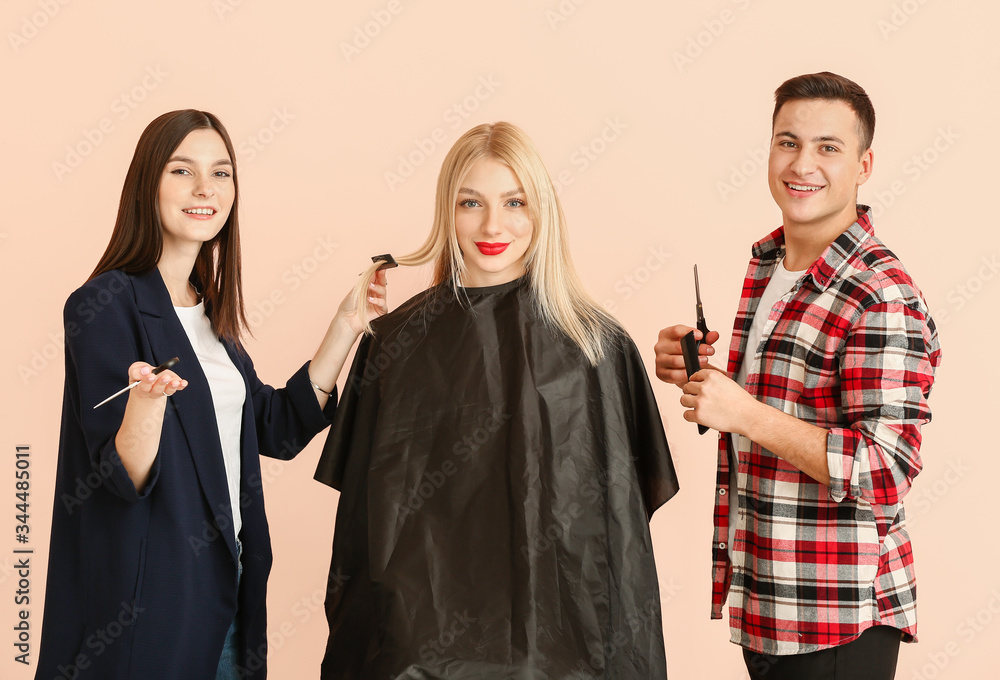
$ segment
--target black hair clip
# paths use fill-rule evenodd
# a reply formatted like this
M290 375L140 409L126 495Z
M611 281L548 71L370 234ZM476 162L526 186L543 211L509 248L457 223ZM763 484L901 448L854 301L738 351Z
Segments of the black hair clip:
M373 262L377 262L384 259L384 263L379 267L377 271L398 267L398 264L391 254L384 254L373 256L371 258Z

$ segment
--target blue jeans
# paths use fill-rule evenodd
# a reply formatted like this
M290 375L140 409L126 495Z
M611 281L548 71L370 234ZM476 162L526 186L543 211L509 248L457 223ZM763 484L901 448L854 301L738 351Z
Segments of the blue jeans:
M216 673L216 680L240 680L239 665L240 659L240 651L238 643L238 611L227 633ZM238 591L239 583L242 573L242 565L241 561L242 551L242 543L237 538L238 566Z

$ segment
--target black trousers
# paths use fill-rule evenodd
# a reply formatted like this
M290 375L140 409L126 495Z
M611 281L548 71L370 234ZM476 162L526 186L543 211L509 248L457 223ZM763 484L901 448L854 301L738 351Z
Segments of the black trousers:
M752 680L894 680L901 635L901 630L887 626L875 626L866 630L860 637L846 644L831 648L803 654L784 656L774 656L743 650L746 665Z

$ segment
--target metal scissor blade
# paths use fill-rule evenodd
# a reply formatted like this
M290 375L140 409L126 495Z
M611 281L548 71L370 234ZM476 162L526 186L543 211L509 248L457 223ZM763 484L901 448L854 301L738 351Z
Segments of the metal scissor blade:
M700 289L698 271L698 267L696 263L694 266L694 277L696 292L696 300L697 304L700 308L702 304L702 300L700 294Z
M702 301L700 294L700 287L697 264L694 264L694 274L696 294L696 308L697 328L702 334L702 338L699 342L704 342L709 332L705 319L703 310Z

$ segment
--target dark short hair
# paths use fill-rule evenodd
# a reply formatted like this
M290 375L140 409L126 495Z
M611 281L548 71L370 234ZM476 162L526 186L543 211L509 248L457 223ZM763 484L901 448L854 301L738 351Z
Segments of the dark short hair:
M862 153L871 147L875 126L875 112L869 97L862 87L845 77L829 72L823 72L798 76L787 80L779 86L775 92L775 106L772 118L772 130L779 111L785 103L796 100L811 99L832 100L845 102L854 112L858 123L858 131L861 144L860 152Z

